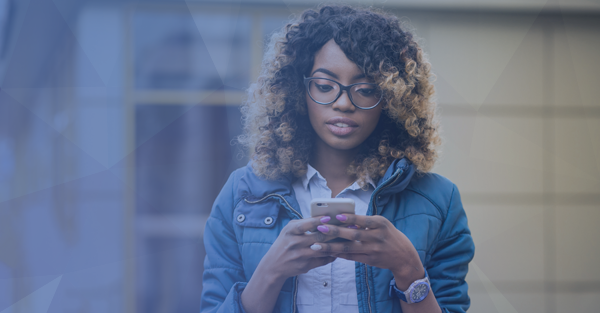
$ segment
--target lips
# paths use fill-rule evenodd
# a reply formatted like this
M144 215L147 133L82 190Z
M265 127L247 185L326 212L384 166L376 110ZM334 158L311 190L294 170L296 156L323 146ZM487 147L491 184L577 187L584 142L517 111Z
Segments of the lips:
M339 117L333 117L326 122L327 126L332 133L338 136L344 136L349 134L353 132L358 128L358 124L353 120L349 118Z

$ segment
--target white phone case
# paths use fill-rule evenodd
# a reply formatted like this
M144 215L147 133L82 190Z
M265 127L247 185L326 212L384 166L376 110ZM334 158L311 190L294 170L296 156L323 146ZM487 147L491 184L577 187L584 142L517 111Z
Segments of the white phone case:
M354 200L345 198L316 198L311 201L311 217L319 216L323 216L328 215L332 219L327 223L337 225L342 224L336 219L336 215L344 213L355 214L355 204Z

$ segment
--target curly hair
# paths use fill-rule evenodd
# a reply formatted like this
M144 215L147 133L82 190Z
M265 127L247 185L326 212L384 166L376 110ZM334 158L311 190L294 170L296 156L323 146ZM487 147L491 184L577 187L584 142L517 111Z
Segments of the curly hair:
M299 177L305 174L316 134L308 120L303 75L310 76L315 54L332 38L346 56L384 91L383 112L375 130L361 145L359 152L348 169L349 173L357 176L363 185L367 176L375 181L383 176L393 160L405 157L415 164L418 172L425 172L431 169L437 157L436 147L440 144L438 124L434 116L436 106L432 98L434 90L431 80L430 64L411 33L404 31L398 18L383 12L346 6L322 6L318 12L311 9L305 11L298 20L287 25L271 37L270 45L263 58L262 69L257 81L248 89L248 99L242 107L245 134L238 138L239 142L253 150L252 158L254 173L266 179L276 179L289 174Z

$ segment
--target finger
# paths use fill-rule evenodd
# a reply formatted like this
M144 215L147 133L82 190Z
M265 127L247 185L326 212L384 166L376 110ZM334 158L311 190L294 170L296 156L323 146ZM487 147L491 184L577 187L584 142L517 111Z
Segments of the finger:
M315 243L311 245L307 251L307 256L313 258L321 258L328 257L326 258L332 257L334 260L337 256L336 255L328 251L327 250L327 244L319 243Z
M318 252L324 254L335 255L353 253L366 253L368 250L368 246L360 242L354 241L347 241L349 242L329 243L323 243L319 242L314 244L322 246Z
M302 235L306 233L308 231L314 231L318 228L316 227L320 225L323 223L319 220L324 216L320 216L316 217L312 217L299 220L294 220L294 225L289 232L290 233L294 235Z
M345 213L343 214L336 215L336 219L343 223L343 224L348 225L346 224L361 226L359 227L372 229L381 228L387 225L388 220L381 216L368 216Z
M355 229L342 226L328 225L319 225L318 228L319 232L323 233L328 236L331 236L335 238L342 238L354 241L370 241L372 242L378 240L377 236L381 233L378 231L368 231L364 229Z
M329 216L321 216L323 217L318 217L321 224L321 225L324 224L328 223L331 219L331 217ZM308 234L313 232L317 232L317 230L318 224L317 227L315 227L306 232Z
M319 231L316 231L316 232L308 234L302 237L302 242L301 244L308 246L316 242L326 242L330 240L334 239L337 237L330 234L326 234Z
M322 248L322 246L316 243L310 246L311 250L316 251L320 251Z

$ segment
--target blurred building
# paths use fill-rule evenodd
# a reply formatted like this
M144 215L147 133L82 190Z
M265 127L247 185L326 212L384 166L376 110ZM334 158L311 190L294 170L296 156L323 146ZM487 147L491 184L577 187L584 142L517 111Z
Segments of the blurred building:
M318 3L293 0L233 1L0 0L0 312L197 312L199 308L204 252L201 234L212 203L231 171L248 163L248 153L233 143L241 128L239 105L244 101L245 91L258 74L263 48L271 33L295 15ZM399 16L412 27L433 66L444 144L441 157L434 170L454 181L461 190L477 252L468 276L473 312L597 312L600 305L600 227L600 61L600 3L592 1L495 0L450 2L441 0L392 0L361 3L381 7Z

